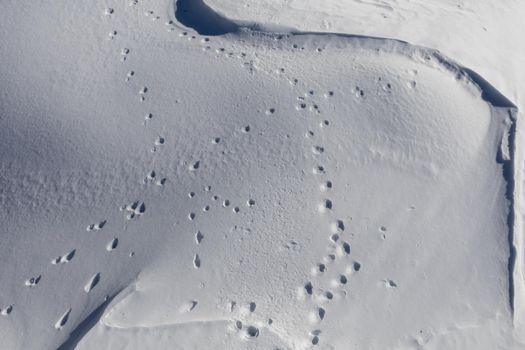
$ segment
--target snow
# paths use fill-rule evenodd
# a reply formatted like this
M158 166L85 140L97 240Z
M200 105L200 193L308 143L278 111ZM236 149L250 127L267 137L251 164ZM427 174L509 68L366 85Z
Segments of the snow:
M523 349L520 318L522 304L520 203L521 175L516 125L519 90L519 42L513 54L507 42L494 39L518 18L519 2L511 2L491 17L492 4L413 1L328 3L227 2L149 1L77 3L61 0L26 3L7 0L0 15L1 146L0 335L5 349L460 349ZM476 22L487 27L487 45L478 45L462 26ZM286 28L347 34L285 32ZM459 36L440 37L444 25Z

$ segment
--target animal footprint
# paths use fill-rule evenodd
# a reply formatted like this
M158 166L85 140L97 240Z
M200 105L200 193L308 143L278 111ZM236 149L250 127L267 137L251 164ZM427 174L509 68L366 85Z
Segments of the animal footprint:
M397 288L398 286L393 280L389 279L386 279L381 281L384 282L386 287L389 288Z
M199 244L201 243L204 237L204 235L199 231L198 231L195 236L196 243Z
M59 330L63 328L67 322L72 309L70 308L62 315L56 323L55 326L55 328Z
M189 170L191 171L195 171L198 170L200 165L200 161L197 161L193 163L189 166Z
M244 334L245 338L250 339L251 339L255 338L259 336L259 329L256 327L252 325L251 325L247 327L246 326Z
M37 285L40 281L41 277L41 275L37 275L39 276L32 277L25 281L25 285L29 287L33 287Z
M320 333L321 335L321 330L315 330L311 332L310 331L311 341L312 345L318 345L320 339L319 338Z
M110 241L106 247L107 252L108 251L111 251L117 248L119 242L118 238L114 238L111 242Z
M330 210L331 210L333 205L331 200L329 199L325 199L325 200L321 202L318 206L318 211L321 213L325 213Z
M84 288L85 292L88 293L99 283L100 279L100 273L95 273L97 274L93 275Z
M11 313L13 309L13 305L9 305L4 309L0 309L0 314L3 316L7 316Z
M155 141L154 145L156 145L152 148L151 152L156 152L159 146L163 145L165 142L165 138L161 136L158 136Z
M102 220L102 221L96 224L91 224L85 229L88 231L98 230L102 229L105 225L107 221L108 220Z
M182 313L190 312L194 310L198 303L199 302L195 300L191 300L183 305L179 310Z
M146 207L143 201L136 201L135 202L129 205L125 205L120 209L128 211L127 219L130 220L141 215L145 213Z
M67 255L56 257L58 258L53 259L51 263L55 265L60 263L61 264L65 264L71 261L75 255L76 251L76 249L73 249L73 250L66 254Z
M194 267L197 269L199 269L201 265L201 261L199 255L197 254L195 254L193 261Z

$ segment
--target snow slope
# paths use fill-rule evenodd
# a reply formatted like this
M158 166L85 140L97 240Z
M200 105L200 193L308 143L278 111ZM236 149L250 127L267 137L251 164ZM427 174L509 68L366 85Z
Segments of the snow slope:
M7 349L112 349L308 348L339 349L470 349L521 348L513 332L513 280L509 263L513 224L514 107L482 79L436 51L398 41L339 35L286 35L247 29L194 4L178 15L170 1L124 3L49 1L27 4L6 0L0 19L2 93L0 97L1 203L0 335ZM208 37L183 28L184 24L210 30Z

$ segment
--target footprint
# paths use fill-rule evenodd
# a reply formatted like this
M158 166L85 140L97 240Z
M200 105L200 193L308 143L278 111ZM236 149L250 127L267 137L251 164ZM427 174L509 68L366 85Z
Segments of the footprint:
M312 274L315 276L326 271L326 265L322 263L318 263L315 267L312 268Z
M180 307L179 312L184 313L190 312L194 310L198 303L198 301L194 300L190 300L192 301L189 301L182 306Z
M321 213L325 213L330 210L332 209L332 201L328 199L325 199L323 202L318 205L318 211Z
M89 231L98 230L102 229L105 225L107 221L108 220L102 220L102 221L96 224L91 224L87 226L86 230Z
M386 284L384 285L388 288L397 288L398 286L393 280L389 279L384 279L386 280L381 280Z
M144 180L144 183L153 181L154 180L156 176L156 172L153 170L149 172Z
M313 146L312 149L313 154L318 155L323 154L325 150L324 147L317 145L315 146Z
M195 254L193 261L194 267L197 269L199 269L201 265L201 261L199 255L197 254Z
M200 244L202 241L204 237L204 236L200 231L196 231L198 232L195 235L195 239L197 244Z
M326 181L320 185L320 189L322 192L326 192L330 190L331 190L333 185L331 181Z
M9 305L4 309L0 309L0 314L3 316L7 316L11 313L13 309L13 305Z
M250 302L249 305L249 311L253 313L256 309L256 303L254 302Z
M255 338L259 336L259 329L256 327L252 325L246 327L244 335L246 339L251 339Z
M251 199L250 198L247 202L247 206L250 207L254 206L255 204L255 200Z
M59 330L63 328L67 322L72 309L70 308L62 315L56 323L55 326L55 328Z
M64 256L60 256L52 260L51 263L55 265L60 263L61 264L65 264L71 261L74 257L76 253L76 249L74 249L71 251Z
M163 145L165 142L165 138L161 136L159 136L155 139L154 146L151 150L151 152L155 152L157 151L159 146Z
M330 236L330 240L334 243L337 243L340 237L339 234L335 233Z
M317 311L318 313L319 320L321 320L321 321L325 318L326 312L324 308L320 307L319 307Z
M314 166L313 173L316 174L325 174L326 172L324 167L320 165L319 165L315 167Z
M128 72L126 78L126 80L124 81L129 82L131 78L135 75L135 72L131 70L131 71Z
M106 247L107 252L108 251L111 251L117 248L119 242L118 238L114 238L111 242L110 241Z
M199 169L200 163L200 161L197 161L195 162L189 166L189 170L191 171L195 171Z
M337 233L340 234L345 230L345 225L343 221L341 220L337 220L331 224L330 228L333 234Z
M304 287L305 290L308 295L312 295L313 293L313 286L311 282L307 282Z
M37 275L39 276L32 277L25 281L25 285L29 287L33 287L37 285L40 281L41 277L41 275Z
M99 283L100 279L100 273L95 273L97 274L93 275L84 288L85 292L88 293Z
M125 217L129 220L133 219L145 213L146 207L144 202L140 201L136 201L131 204L122 206L120 210L126 210L129 214Z
M342 244L339 248L338 246L338 251L339 255L349 255L351 250L350 248L350 244L347 242L342 242Z
M326 127L330 125L330 122L327 120L323 120L325 121L320 122L319 126L322 128Z

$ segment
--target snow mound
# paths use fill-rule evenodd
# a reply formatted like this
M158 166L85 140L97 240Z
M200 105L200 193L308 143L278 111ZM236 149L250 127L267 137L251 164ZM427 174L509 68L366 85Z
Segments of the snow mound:
M1 168L0 219L5 229L2 234L0 283L0 335L8 349L136 349L173 347L179 349L355 348L381 349L506 348L516 345L512 337L513 293L513 195L514 107L478 76L433 50L393 40L326 34L282 34L259 30L261 25L229 21L198 2L120 3L109 9L103 1L81 6L64 0L19 7L10 2L10 15L0 14L3 32L0 75L5 91L0 97L3 126L0 130ZM29 25L40 30L31 33L21 30Z

